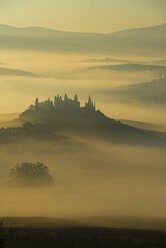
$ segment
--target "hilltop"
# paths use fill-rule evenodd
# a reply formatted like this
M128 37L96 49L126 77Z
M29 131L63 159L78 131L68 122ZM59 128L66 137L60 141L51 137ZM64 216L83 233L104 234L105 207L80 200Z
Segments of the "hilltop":
M67 144L72 144L73 142L78 145L82 139L97 139L101 141L122 144L124 144L154 146L166 146L166 133L140 129L129 125L108 117L98 109L97 110L95 104L89 95L88 100L82 107L76 94L72 100L65 94L64 98L58 95L54 97L54 100L48 99L45 101L39 102L38 96L35 101L35 104L31 105L23 112L19 116L14 122L14 127L0 128L1 143L6 142L13 142L25 139L31 139L57 142L64 141L69 143ZM80 139L75 140L76 137Z
M48 124L55 124L58 128L67 127L82 126L86 127L91 124L95 124L95 125L108 122L112 124L116 123L116 121L105 116L100 110L96 110L96 107L90 96L84 106L81 106L76 94L73 99L69 98L66 93L64 97L58 95L54 97L54 101L49 99L43 102L39 102L37 97L34 105L32 105L20 115L19 119L25 121L29 121L35 124L39 123Z
M65 94L64 98L58 95L54 97L54 100L48 99L41 103L37 97L34 105L30 105L28 109L21 113L18 119L16 119L17 122L23 123L22 127L4 128L0 129L1 142L6 141L11 141L23 138L45 139L54 141L55 140L66 140L66 138L74 136L81 137L88 139L92 138L114 143L152 145L157 146L166 145L166 135L163 133L142 130L122 123L106 116L99 110L96 107L90 96L84 106L81 106L76 94L73 100Z

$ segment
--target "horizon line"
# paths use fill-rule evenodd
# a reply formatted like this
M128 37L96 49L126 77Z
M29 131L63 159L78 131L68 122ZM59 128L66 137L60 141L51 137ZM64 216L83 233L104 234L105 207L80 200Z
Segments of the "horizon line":
M153 28L162 26L166 25L166 22L160 24L156 24L152 26L144 26L129 28L124 29L120 29L116 31L110 32L85 32L65 30L62 30L46 26L17 26L13 25L0 23L0 27L5 26L3 27L7 27L19 29L41 29L53 31L60 32L72 33L79 34L96 34L107 35L116 33L125 31L134 30L145 29L149 28Z

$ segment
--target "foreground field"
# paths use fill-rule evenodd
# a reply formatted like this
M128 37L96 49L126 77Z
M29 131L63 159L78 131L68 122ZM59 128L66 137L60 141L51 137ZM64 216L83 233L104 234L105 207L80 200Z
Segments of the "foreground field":
M166 248L166 219L160 219L141 218L131 217L122 217L107 217L107 224L102 221L106 218L74 219L76 220L65 219L33 217L29 218L17 218L13 217L3 218L3 226L0 232L0 242L3 241L3 248L43 248L120 248L140 248L161 247Z
M13 228L7 229L7 237L6 248L30 248L51 248L55 247L60 248L115 248L130 248L157 247L166 247L166 232L156 231L145 231L141 230L121 229L100 228L80 227L64 227L58 228Z

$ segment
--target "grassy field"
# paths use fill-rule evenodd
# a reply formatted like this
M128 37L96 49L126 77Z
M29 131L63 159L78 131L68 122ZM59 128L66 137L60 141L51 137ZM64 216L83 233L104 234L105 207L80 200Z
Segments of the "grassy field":
M51 248L55 247L60 248L120 248L125 248L162 247L166 247L166 232L156 231L149 231L126 229L119 229L83 227L61 227L57 228L11 228L6 230L6 248L24 248Z
M126 248L161 247L166 248L166 231L137 229L125 228L96 227L81 224L81 221L75 221L58 219L48 218L5 218L4 223L3 234L4 232L5 246L3 247L10 248L54 248L54 247L61 248Z

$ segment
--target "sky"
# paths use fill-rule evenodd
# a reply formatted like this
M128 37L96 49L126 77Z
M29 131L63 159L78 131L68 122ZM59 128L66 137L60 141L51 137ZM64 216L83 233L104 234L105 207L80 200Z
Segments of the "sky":
M92 32L107 33L130 28L151 26L166 23L166 0L27 0L29 1L21 0L0 0L0 23L3 24L18 26L40 26L52 28L59 30L82 32Z

